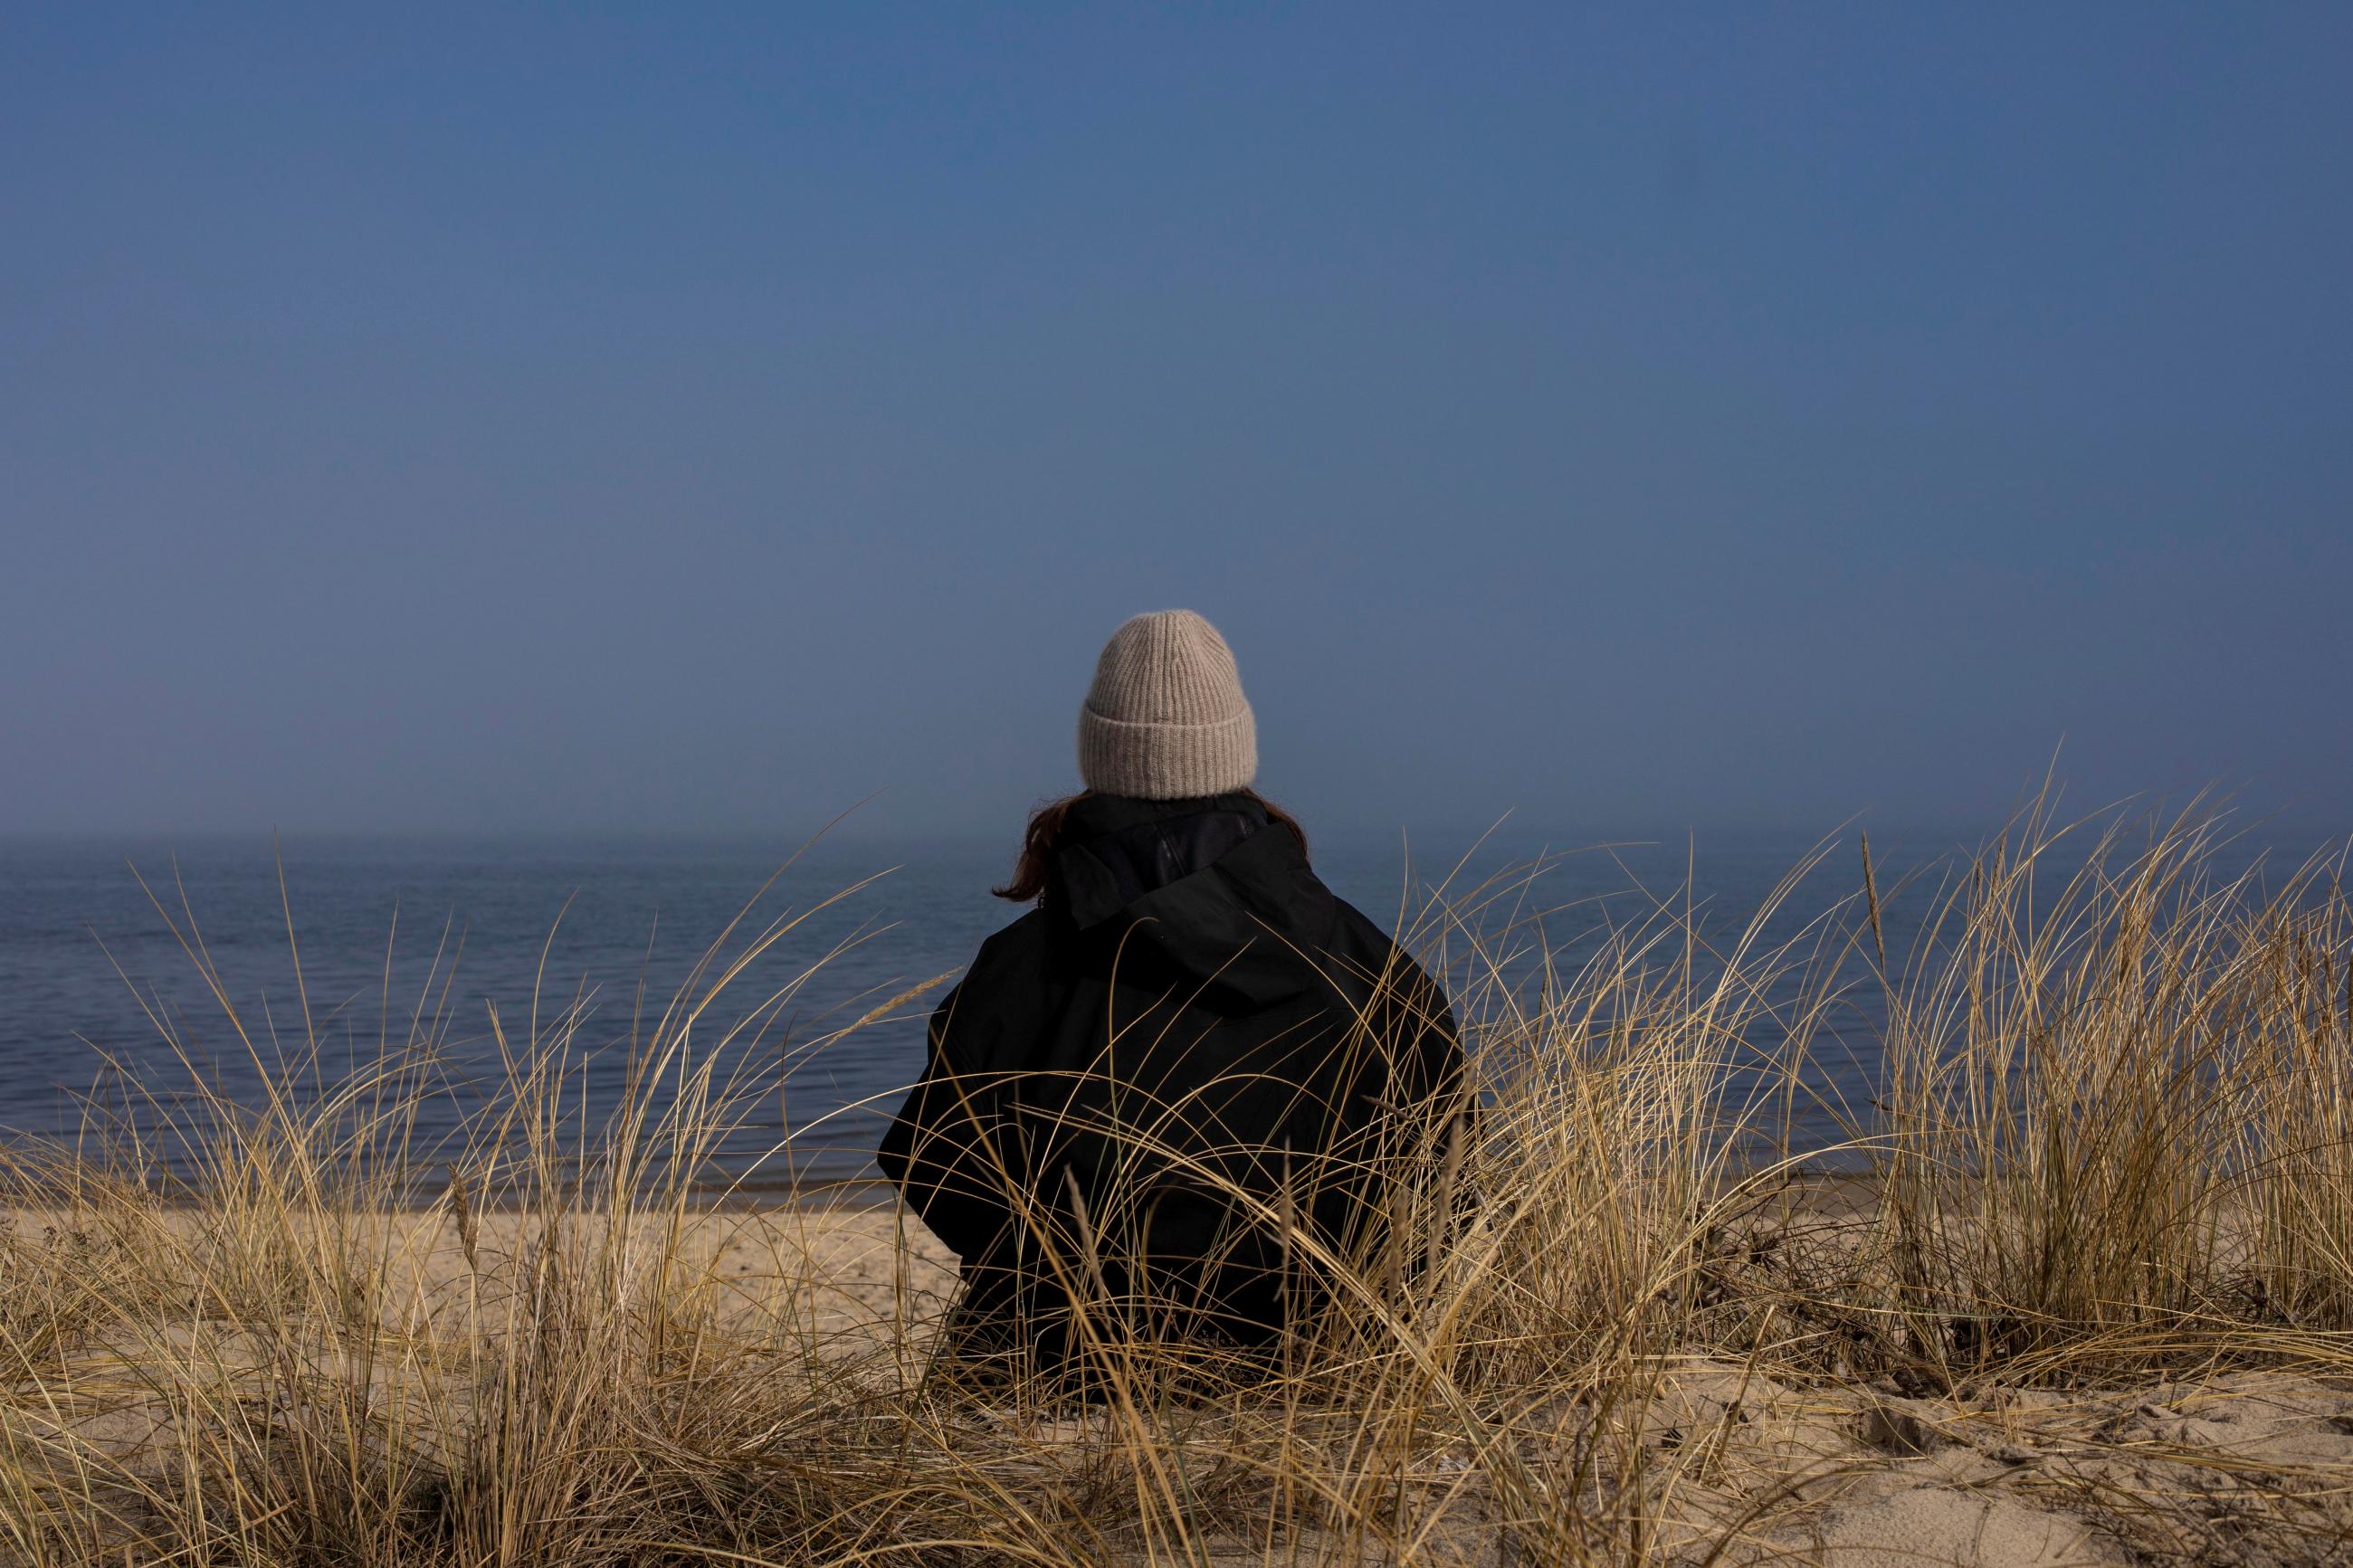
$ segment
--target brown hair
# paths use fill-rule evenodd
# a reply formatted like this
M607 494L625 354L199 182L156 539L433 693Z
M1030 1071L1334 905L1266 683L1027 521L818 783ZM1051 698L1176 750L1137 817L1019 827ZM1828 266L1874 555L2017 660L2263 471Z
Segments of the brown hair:
M996 896L1024 903L1039 901L1045 892L1052 857L1060 845L1071 808L1099 792L1088 790L1043 804L1030 815L1012 878L1006 885L991 889ZM1304 857L1307 852L1307 838L1303 828L1293 816L1250 788L1233 792L1252 801L1264 811L1271 824L1289 830Z

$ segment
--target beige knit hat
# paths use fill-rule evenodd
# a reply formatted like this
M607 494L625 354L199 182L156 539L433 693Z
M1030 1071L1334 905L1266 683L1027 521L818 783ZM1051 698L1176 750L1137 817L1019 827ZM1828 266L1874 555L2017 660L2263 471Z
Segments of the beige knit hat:
M1181 799L1216 795L1249 786L1258 771L1254 716L1244 697L1233 655L1220 634L1201 615L1180 609L1136 615L1115 631L1103 652L1078 723L1078 759L1082 780L1097 792L1150 799Z

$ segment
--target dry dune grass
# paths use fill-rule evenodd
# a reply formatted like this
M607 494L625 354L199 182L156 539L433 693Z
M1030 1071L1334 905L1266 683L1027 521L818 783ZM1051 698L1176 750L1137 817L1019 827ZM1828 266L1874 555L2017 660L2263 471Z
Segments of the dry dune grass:
M709 999L795 927L784 918L716 957L633 1042L628 1101L593 1124L571 1092L582 1015L565 1009L504 1038L505 1089L457 1156L415 1157L414 1118L448 1010L430 999L391 1021L376 1072L257 1109L157 1098L140 1138L98 1127L80 1150L10 1155L0 1204L0 1557L27 1563L1332 1563L2345 1562L2353 1502L2353 921L2326 865L2273 889L2216 874L2213 821L2056 825L2038 808L1935 891L1864 886L1838 916L1768 942L1766 918L1718 942L1670 899L1571 951L1542 951L1525 876L1448 893L1418 918L1454 981L1490 1106L1458 1177L1476 1216L1457 1231L1406 1213L1385 1258L1352 1258L1339 1309L1246 1379L1176 1382L1154 1347L1106 1342L1101 1402L963 1389L927 1363L953 1265L898 1208L846 1195L756 1209L699 1184L715 1141L776 1084L723 1073ZM1779 1138L1861 984L1888 1052L1878 1107L1835 1160L1784 1158ZM1933 900L1926 937L1890 953L1882 897ZM159 1124L195 1174L170 1194L145 1183ZM311 1081L316 1046L277 1079Z

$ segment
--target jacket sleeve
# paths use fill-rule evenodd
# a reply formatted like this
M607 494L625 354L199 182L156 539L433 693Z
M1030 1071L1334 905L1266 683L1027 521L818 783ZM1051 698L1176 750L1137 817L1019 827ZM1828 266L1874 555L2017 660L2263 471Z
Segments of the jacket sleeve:
M1390 966L1378 999L1377 1027L1388 1052L1388 1090L1396 1105L1421 1109L1440 1117L1467 1115L1470 1111L1465 1058L1454 1014L1441 986L1401 948L1390 947Z
M925 1073L910 1092L877 1151L878 1163L926 1226L961 1258L973 1258L1001 1233L1009 1218L1008 1184L1016 1168L1008 1147L1013 1096L1005 1073L987 1071L993 1056L990 1037L997 1026L984 999L987 986L975 984L987 960L986 949L971 973L942 1000L928 1026L929 1054Z
M1482 1204L1472 1163L1479 1135L1479 1096L1466 1059L1457 1019L1441 985L1399 948L1393 950L1394 978L1383 1009L1391 1041L1389 1095L1398 1137L1397 1174L1415 1192L1414 1203L1440 1205L1411 1230L1409 1253L1398 1260L1403 1279L1417 1282L1452 1238L1459 1237ZM1386 1215L1374 1218L1377 1229L1386 1224Z

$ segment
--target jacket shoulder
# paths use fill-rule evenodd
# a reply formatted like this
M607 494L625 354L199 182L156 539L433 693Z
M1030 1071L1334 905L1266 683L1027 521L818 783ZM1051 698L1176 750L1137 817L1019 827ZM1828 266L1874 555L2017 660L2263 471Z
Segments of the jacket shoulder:
M1333 952L1350 964L1366 983L1386 979L1388 987L1398 994L1427 999L1434 994L1442 1006L1442 994L1433 977L1386 929L1351 903L1335 896L1336 916Z
M1400 959L1407 958L1402 945L1396 942L1388 931L1353 904L1334 895L1335 921L1335 943L1345 943L1354 955L1379 960L1394 953Z
M1042 908L1033 908L984 939L959 985L987 984L1042 961L1048 947L1047 914Z
M1045 911L1033 909L985 939L962 977L938 1002L928 1029L934 1047L964 1069L978 1068L999 1055L998 1043L1007 1035L1034 1025L1039 1012L1048 953L1048 939Z

